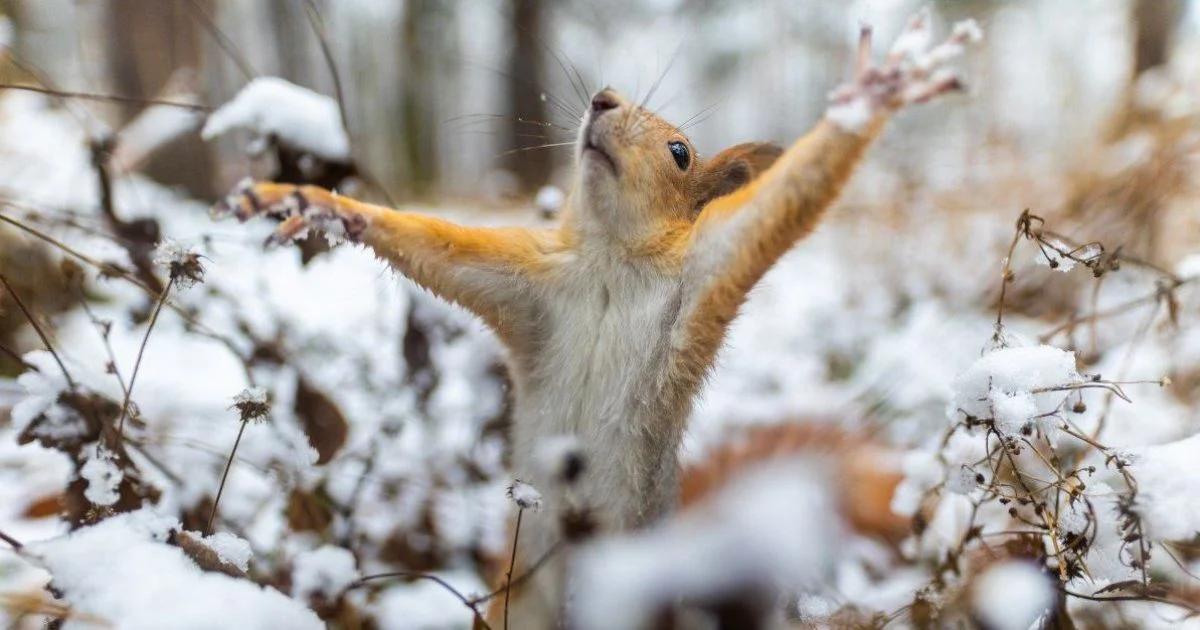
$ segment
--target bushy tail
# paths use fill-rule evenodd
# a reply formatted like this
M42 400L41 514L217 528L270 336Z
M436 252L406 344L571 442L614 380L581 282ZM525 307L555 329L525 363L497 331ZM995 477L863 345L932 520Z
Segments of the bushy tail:
M903 477L898 453L860 432L851 431L827 422L805 422L750 427L726 441L699 461L685 468L680 482L680 507L685 510L698 504L724 487L734 478L762 464L787 459L806 459L823 460L834 467L835 496L840 497L840 509L848 524L860 533L896 542L909 533L911 526L908 520L893 513L890 504L895 489Z

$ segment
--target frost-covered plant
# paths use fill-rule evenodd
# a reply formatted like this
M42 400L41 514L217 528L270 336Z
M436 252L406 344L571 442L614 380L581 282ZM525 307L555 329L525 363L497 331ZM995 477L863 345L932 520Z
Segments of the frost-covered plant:
M1165 514L1146 498L1147 486L1138 469L1177 471L1185 460L1180 455L1200 456L1195 437L1176 444L1132 451L1105 444L1103 430L1113 399L1131 402L1122 387L1131 384L1080 372L1076 353L1026 339L1004 327L1002 291L995 332L985 353L955 380L949 414L950 424L940 441L906 455L906 477L892 501L896 512L913 517L915 534L903 548L908 557L933 563L933 582L919 593L911 609L924 620L953 617L954 593L974 583L977 617L988 620L998 615L995 596L980 594L1000 580L997 569L980 575L980 563L995 556L1020 558L1043 572L1056 595L1035 597L1042 609L1026 616L1025 628L1035 619L1067 617L1077 603L1140 601L1159 602L1194 612L1194 606L1171 592L1176 582L1191 580L1186 570L1165 575L1152 569L1153 551L1175 540L1192 538L1200 529L1200 519L1193 509ZM1121 268L1122 258L1096 243L1079 245L1042 229L1042 220L1026 211L1022 216L1001 277L1005 286L1016 279L1009 265L1020 237L1036 242L1040 257L1052 267L1065 272L1076 263L1087 266L1098 279ZM1192 281L1133 260L1125 260L1127 265L1149 267L1157 274L1155 299L1174 304L1175 290ZM1173 491L1200 492L1200 483L1182 483L1177 476L1169 485ZM1159 476L1153 486L1157 494L1166 489ZM1106 312L1086 318L1093 322L1113 314ZM1165 378L1136 383L1167 385ZM1116 312L1143 304L1136 300ZM1044 339L1065 330L1060 326Z

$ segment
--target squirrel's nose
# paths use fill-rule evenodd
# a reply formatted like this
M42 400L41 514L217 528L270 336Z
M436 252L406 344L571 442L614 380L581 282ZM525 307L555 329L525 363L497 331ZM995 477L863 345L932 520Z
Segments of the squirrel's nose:
M619 105L618 97L614 91L608 88L604 88L596 93L591 100L591 108L594 115L597 115L609 110L617 108Z

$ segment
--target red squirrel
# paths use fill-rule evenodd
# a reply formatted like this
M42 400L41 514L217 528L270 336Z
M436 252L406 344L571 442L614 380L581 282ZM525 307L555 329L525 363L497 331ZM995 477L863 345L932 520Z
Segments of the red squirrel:
M330 232L368 247L400 273L445 300L461 305L482 319L506 346L515 395L512 431L513 476L544 490L548 510L523 514L514 577L549 552L563 537L555 506L565 504L565 493L535 455L544 439L572 435L587 464L569 488L572 503L585 506L593 529L601 534L651 525L672 513L680 493L678 452L692 405L747 294L780 257L815 228L885 124L900 109L963 88L958 78L944 66L980 35L973 22L959 23L944 42L932 46L929 14L914 16L881 65L872 64L870 28L861 31L855 78L830 94L831 105L816 127L786 150L767 144L742 144L705 159L678 128L609 87L596 92L582 118L576 143L574 175L558 227L542 229L467 227L437 218L355 201L316 187L263 183L244 185L214 209L245 220L261 214L285 217L269 241L283 244L310 230ZM513 628L554 628L567 593L570 550L556 554L510 595L509 610L488 613L498 625L505 611Z

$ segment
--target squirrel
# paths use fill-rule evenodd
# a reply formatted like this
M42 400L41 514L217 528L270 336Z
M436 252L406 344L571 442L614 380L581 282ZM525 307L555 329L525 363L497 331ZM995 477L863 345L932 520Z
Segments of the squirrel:
M283 217L267 244L284 244L314 229L364 245L417 285L478 315L504 345L515 390L511 439L513 476L550 491L549 506L560 500L585 507L589 530L605 533L649 526L669 516L679 499L679 450L692 405L747 294L780 257L815 228L887 121L902 108L962 89L962 82L944 66L981 35L973 22L959 23L944 42L931 46L932 17L926 11L913 16L881 65L871 63L871 28L861 28L855 78L830 94L830 105L817 126L786 150L766 143L739 144L705 160L679 129L609 87L593 94L577 136L573 180L557 227L539 229L467 227L436 218L356 201L317 187L247 181L214 207L215 215L232 214L244 221L256 215ZM524 513L515 566L508 568L514 580L536 562L538 571L514 587L504 611L493 606L488 616L522 628L554 628L568 593L569 552L551 554L564 536L563 520ZM580 446L587 468L563 489L536 455L545 439L570 435Z

